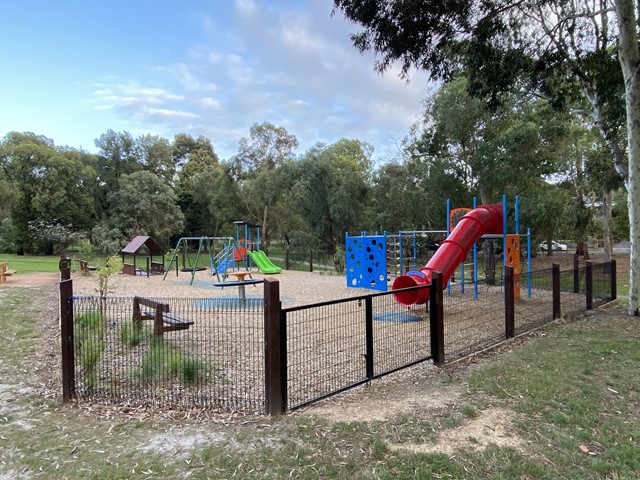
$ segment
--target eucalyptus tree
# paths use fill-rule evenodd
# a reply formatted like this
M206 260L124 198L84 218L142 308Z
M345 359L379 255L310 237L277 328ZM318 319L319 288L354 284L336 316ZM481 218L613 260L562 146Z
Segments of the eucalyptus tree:
M15 236L13 240L18 253L30 252L37 248L39 253L52 253L53 242L40 242L36 244L29 228L29 223L38 222L53 225L63 225L77 234L90 229L94 220L93 197L93 182L96 172L84 161L86 154L72 150L57 148L50 139L30 133L19 133L13 132L6 135L0 143L0 161L5 182L11 185L7 198L10 202L10 214Z
M185 234L189 236L214 236L217 229L211 219L209 209L209 197L218 193L213 190L207 193L206 188L196 188L196 185L203 185L202 179L207 177L211 172L218 172L220 168L219 158L209 140L203 137L194 138L186 134L179 134L174 137L172 148L173 160L178 169L176 190L178 198L178 203L185 217ZM212 184L210 188L216 188Z
M120 187L117 191L109 192L108 199L111 208L94 231L94 237L102 250L108 254L118 253L120 249L135 235L147 235L151 236L162 245L168 246L170 237L181 232L184 225L184 216L176 202L176 194L162 179L152 172L140 171L120 176Z
M243 217L244 213L240 199L237 182L233 179L231 163L223 163L219 165L210 165L193 173L188 177L188 183L183 186L181 200L184 201L184 192L188 191L191 199L188 210L184 211L187 222L186 228L190 235L217 236L233 236L235 232L233 222L238 219Z
M295 166L295 171L291 176L296 180L289 195L289 202L308 226L314 237L329 251L334 252L337 244L341 243L347 231L358 231L368 222L365 217L370 190L371 162L372 148L369 144L356 140L343 139L331 145L318 144L310 149Z
M187 134L181 133L175 135L172 145L172 151L173 161L178 169L182 168L189 162L194 161L194 164L219 164L219 158L210 140L202 136L195 138Z
M499 103L501 92L524 86L538 93L550 95L556 104L562 104L576 91L566 87L573 83L591 105L587 112L598 127L609 149L611 161L624 180L627 187L632 245L631 252L629 313L638 315L640 306L640 242L636 231L640 228L640 76L637 69L640 62L639 32L640 28L640 8L635 0L545 0L538 2L524 2L508 0L465 0L454 3L431 0L416 2L409 0L334 0L334 8L342 11L348 19L361 25L364 29L351 37L355 47L362 51L372 50L381 55L375 66L382 72L398 60L405 76L413 67L428 71L434 78L448 79L461 68L469 73L471 90L488 95L493 105ZM622 107L626 117L626 146L621 133L625 130L614 113Z
M413 157L410 144L406 149L407 158L401 163L387 163L376 170L373 175L369 204L371 213L367 215L371 220L366 229L379 231L396 232L400 230L443 230L446 225L446 203L449 199L452 205L459 207L470 206L472 195L466 187L460 172L446 161L439 158L416 153Z
M134 149L135 155L143 170L153 173L163 180L168 186L174 186L176 171L176 165L172 154L173 152L171 143L165 138L155 135L146 134L136 138L134 144Z
M271 238L271 232L270 211L282 202L282 195L285 190L280 183L284 180L279 174L279 169L295 159L295 150L298 146L298 139L283 127L279 127L267 122L251 125L249 138L241 138L239 145L238 152L233 160L236 164L236 168L240 197L249 216L249 221L262 225L262 239L267 246ZM276 223L276 232L278 227Z

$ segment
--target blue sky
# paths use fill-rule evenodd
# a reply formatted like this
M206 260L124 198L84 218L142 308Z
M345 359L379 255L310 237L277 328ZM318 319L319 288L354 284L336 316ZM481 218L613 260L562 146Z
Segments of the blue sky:
M349 33L356 30L339 13L331 17L332 0L187 0L113 0L106 2L68 0L52 1L23 0L3 3L0 18L0 55L3 65L0 86L0 137L11 131L29 131L49 137L56 143L95 152L94 140L109 129L129 132L135 136L149 133L172 139L177 132L210 138L221 159L235 155L240 138L248 136L250 125L267 121L285 128L300 140L300 154L319 141L332 143L342 138L365 140L376 147L375 159L386 160L398 154L397 146L420 115L428 84L425 74L412 73L408 85L393 69L382 76L373 71L374 56L357 53L349 41Z

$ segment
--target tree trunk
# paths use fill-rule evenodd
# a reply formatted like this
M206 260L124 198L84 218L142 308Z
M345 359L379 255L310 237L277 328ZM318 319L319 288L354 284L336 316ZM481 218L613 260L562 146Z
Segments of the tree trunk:
M589 260L589 254L588 245L586 242L582 241L577 243L576 252L579 256L583 256L585 260Z
M492 239L485 239L483 248L484 256L484 262L485 276L487 285L496 285L496 276L495 272L496 266L496 259L494 253L494 247Z
M637 316L640 312L640 244L638 237L640 233L640 48L638 44L638 34L637 25L639 13L634 8L634 0L615 0L616 17L619 31L618 56L625 83L625 94L628 149L628 177L626 181L628 196L628 202L631 246L630 253L630 276L628 313Z
M268 244L267 243L267 222L268 206L265 204L263 212L262 228L262 232L261 241L262 245L258 245L258 247L262 250L267 251Z
M611 225L610 221L612 217L614 193L612 190L604 194L603 199L603 239L604 261L607 262L611 261L612 255L612 246Z

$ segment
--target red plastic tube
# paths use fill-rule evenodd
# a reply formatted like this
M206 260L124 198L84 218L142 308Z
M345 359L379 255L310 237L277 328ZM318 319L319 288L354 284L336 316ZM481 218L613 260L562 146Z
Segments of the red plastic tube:
M443 277L443 284L448 282L458 266L464 261L468 252L483 234L502 234L503 227L502 222L503 217L501 204L482 205L463 216L449 236L442 243L434 255L420 271L411 271L395 279L392 286L392 291L425 285L430 285L433 271L441 272ZM406 306L427 303L429 296L429 289L425 289L395 292L394 296L397 302Z

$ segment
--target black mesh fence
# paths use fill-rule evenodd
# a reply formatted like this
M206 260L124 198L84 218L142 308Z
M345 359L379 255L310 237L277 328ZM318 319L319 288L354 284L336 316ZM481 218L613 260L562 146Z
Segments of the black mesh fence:
M431 358L430 345L429 320L425 305L409 309L395 302L392 292L291 308L282 311L286 319L287 409L295 408L310 402L361 384L374 378Z
M393 294L389 293L381 294L372 297L372 317L374 354L373 373L375 377L380 376L425 360L431 357L429 312L426 304L406 307L395 301Z
M442 318L434 304L406 306L397 303L393 291L279 310L279 303L258 299L205 298L193 299L122 297L70 297L69 304L73 319L73 332L69 333L63 321L63 338L70 337L63 355L63 388L73 397L86 401L134 406L155 406L165 408L186 408L201 407L227 412L263 413L272 393L266 385L282 385L283 409L292 409L434 357L443 337L445 361L449 362L499 343L509 336L510 326L506 320L505 285L468 285L465 291L455 283L442 291ZM518 335L544 325L560 314L564 316L587 310L590 300L594 307L606 303L615 295L615 263L604 263L561 272L551 269L525 273L515 277L513 332ZM268 375L282 376L277 382L267 381L265 345L265 331L270 317L275 317L280 337L277 356L280 366ZM266 303L277 304L275 316L265 310ZM435 326L444 324L442 337ZM72 357L70 370L64 369Z
M460 284L454 284L444 290L444 330L445 354L447 361L460 358L494 344L504 339L505 333L504 308L504 291L501 285L478 285L477 294L468 287L463 292Z
M606 262L604 263L596 264L592 265L592 287L593 305L594 307L603 305L611 300L611 291L616 281L615 274L615 264L610 262Z
M178 328L157 334L154 322L155 310L140 305L140 319L135 321L133 298L115 297L72 297L73 311L76 397L83 400L124 405L172 407L203 407L228 411L262 412L264 403L263 334L263 306L261 300L248 299L244 302L225 302L221 299L157 299L158 304L168 305L163 328Z
M515 334L518 335L539 327L553 320L553 311L552 307L553 295L552 269L543 269L538 271L528 272L520 275L518 280L520 287L519 294L514 300L514 309L515 315L514 326Z

